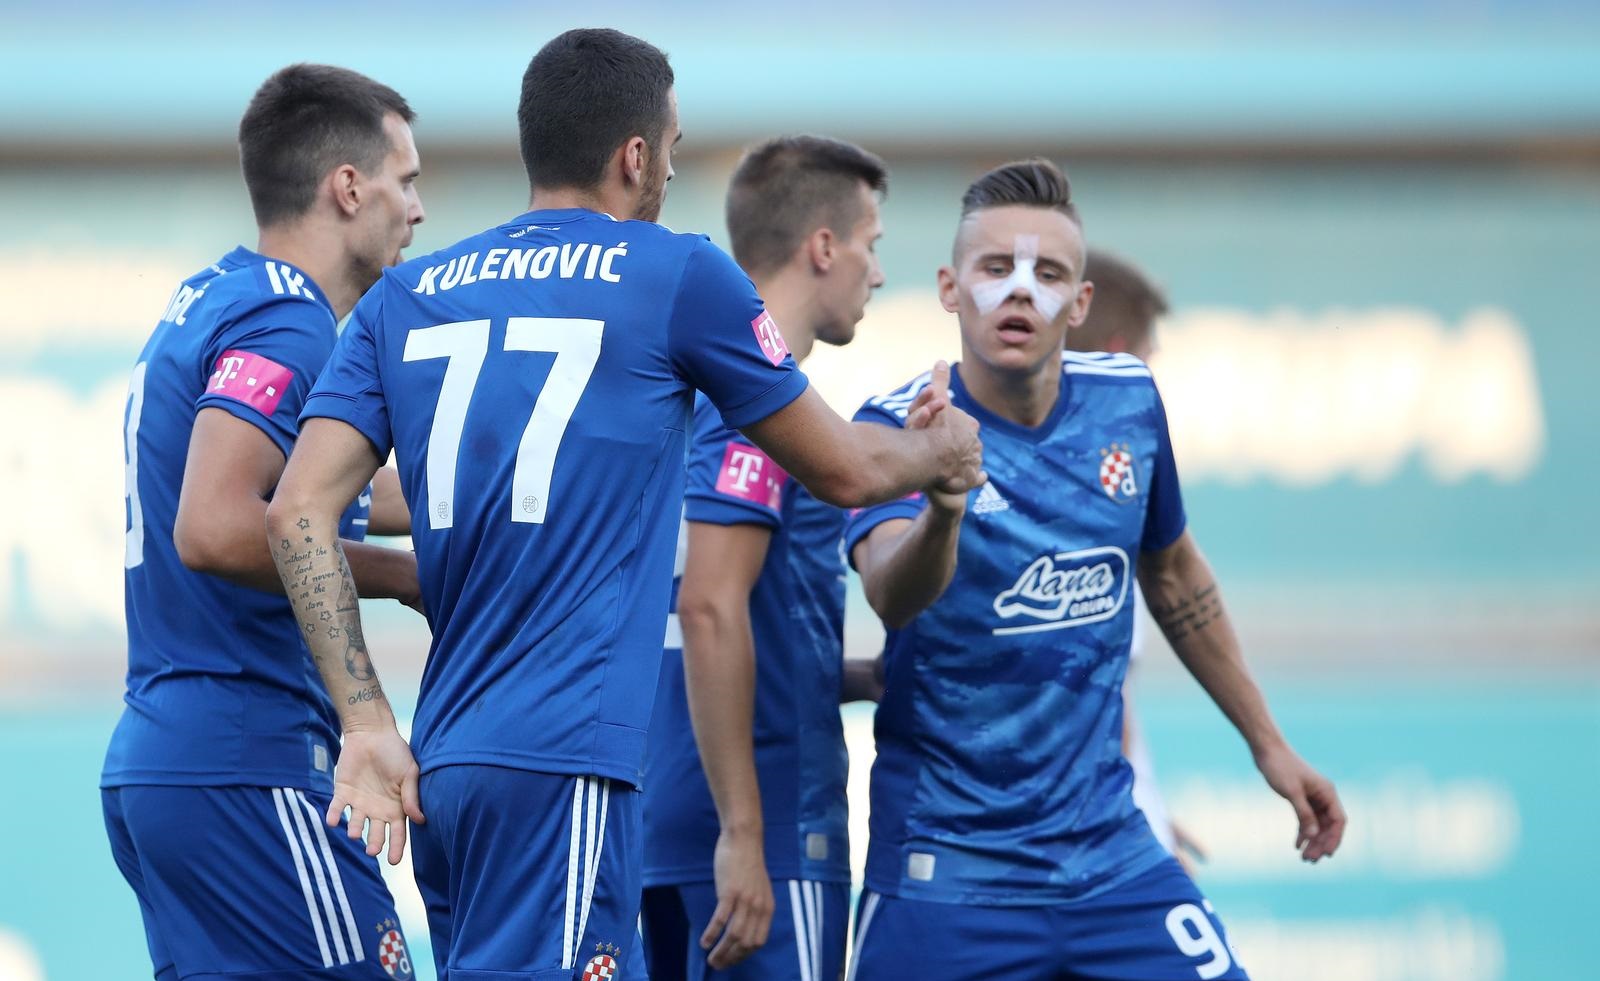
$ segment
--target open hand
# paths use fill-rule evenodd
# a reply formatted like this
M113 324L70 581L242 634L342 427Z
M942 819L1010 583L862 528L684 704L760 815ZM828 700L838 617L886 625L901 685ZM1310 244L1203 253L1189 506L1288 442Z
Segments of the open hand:
M1341 842L1346 822L1346 815L1333 784L1315 771L1287 745L1272 748L1257 755L1256 762L1259 770L1272 789L1291 803L1297 816L1298 824L1295 846L1305 861L1314 863L1333 854Z
M710 951L707 964L715 970L725 969L741 961L767 941L774 905L771 883L764 863L764 851L760 832L731 834L725 830L719 835L714 854L714 875L718 903L711 920L700 939L701 949Z
M407 833L406 819L425 824L418 793L419 769L406 742L393 727L387 729L346 732L335 776L334 795L326 816L327 824L336 828L346 807L351 811L347 832L350 838L365 842L367 855L376 856L383 852L387 838L389 864L397 865L403 856Z
M934 365L931 380L912 404L913 413L907 416L907 428L924 428L941 435L941 459L944 464L942 480L928 488L931 501L935 492L949 496L936 502L948 507L954 505L956 496L963 498L959 507L964 507L964 497L970 490L981 485L988 479L982 468L982 447L976 420L960 409L950 404L948 391L950 368L946 362L940 361ZM925 417L914 421L912 415L919 411L919 405Z

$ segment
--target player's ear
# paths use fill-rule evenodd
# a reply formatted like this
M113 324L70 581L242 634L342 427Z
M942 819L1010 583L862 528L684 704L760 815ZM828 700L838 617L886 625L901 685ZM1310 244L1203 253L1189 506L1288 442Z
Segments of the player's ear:
M959 311L959 291L955 269L950 266L941 266L937 272L937 281L939 297L941 304L946 311L954 313Z
M649 157L649 149L644 139L639 136L633 136L620 149L620 165L625 184L631 187L642 186Z
M820 227L811 234L806 241L807 254L814 271L820 274L827 274L834 260L836 244L834 233L829 228Z
M352 164L343 164L333 169L328 178L330 192L336 207L347 217L352 216L359 210L362 202L362 175Z
M1094 290L1093 282L1084 281L1080 286L1073 300L1066 308L1067 322L1069 327L1078 327L1086 320L1090 307Z

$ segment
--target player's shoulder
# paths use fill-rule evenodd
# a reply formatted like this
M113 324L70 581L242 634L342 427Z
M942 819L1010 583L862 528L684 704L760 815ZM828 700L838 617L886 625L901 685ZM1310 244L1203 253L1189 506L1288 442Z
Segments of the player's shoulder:
M857 415L874 415L888 417L902 424L907 417L911 405L924 388L932 382L932 371L922 373L888 392L868 398L862 405Z
M1062 351L1062 369L1064 374L1072 378L1075 383L1085 382L1091 384L1126 385L1153 387L1153 376L1148 364L1136 356L1129 353Z
M319 326L333 326L334 317L327 300L310 276L292 263L241 248L237 248L195 275L185 285L201 284L210 306L227 319L236 320L270 308L274 315Z

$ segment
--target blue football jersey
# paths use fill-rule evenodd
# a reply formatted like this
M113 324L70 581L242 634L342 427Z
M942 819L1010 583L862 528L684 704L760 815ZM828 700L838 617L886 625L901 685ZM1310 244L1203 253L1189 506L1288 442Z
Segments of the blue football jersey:
M287 456L297 433L297 416L336 339L333 310L307 275L290 265L239 247L183 283L175 292L134 368L124 417L127 511L125 594L129 663L125 709L109 746L101 784L264 785L331 792L331 772L338 748L336 715L285 598L186 569L176 551L173 534L193 422L200 409L218 408L262 430ZM341 526L346 537L364 537L367 504L357 503L345 515Z
M1134 575L1139 553L1169 546L1186 525L1162 404L1148 369L1133 356L1070 353L1064 359L1059 400L1042 426L1028 429L988 412L966 392L958 367L952 371L950 399L981 424L988 484L973 491L959 534L957 566L951 584L935 603L886 640L886 692L874 722L878 753L872 773L868 887L875 892L935 901L1028 905L1082 898L1143 872L1167 856L1130 799L1131 772L1122 754L1122 689L1134 613ZM849 549L885 520L914 517L926 502L919 496L854 513L846 530ZM892 394L869 400L855 418L902 426L906 409L927 380L927 375Z
M790 403L807 387L747 276L704 236L678 235L661 226L573 209L534 212L388 271L358 305L303 414L341 419L365 434L383 457L392 446L413 518L413 540L433 636L412 731L413 749L424 771L464 762L610 777L637 784L659 668L684 480L686 434L694 388L705 392L732 427L754 423Z
M687 521L722 525L755 524L772 530L765 561L748 601L755 644L756 682L753 736L764 823L766 863L771 877L849 882L846 784L848 761L838 704L842 672L845 571L840 545L846 513L819 501L759 449L725 425L718 411L702 395L695 404L684 515ZM645 884L649 886L709 881L713 878L713 854L720 827L694 737L685 688L681 633L669 627L644 769Z

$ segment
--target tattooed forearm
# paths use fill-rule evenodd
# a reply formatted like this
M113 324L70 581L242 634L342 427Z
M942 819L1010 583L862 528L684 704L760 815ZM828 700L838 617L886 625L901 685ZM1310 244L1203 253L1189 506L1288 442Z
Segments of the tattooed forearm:
M360 619L359 598L349 564L332 525L314 524L309 517L301 517L275 543L274 556L287 593L315 663L336 704L353 709L363 704L386 700L367 649ZM343 671L334 666L342 663Z
M1222 616L1223 611L1221 599L1216 583L1213 581L1194 591L1191 595L1166 604L1151 600L1149 606L1153 617L1170 643L1176 643L1202 631Z

